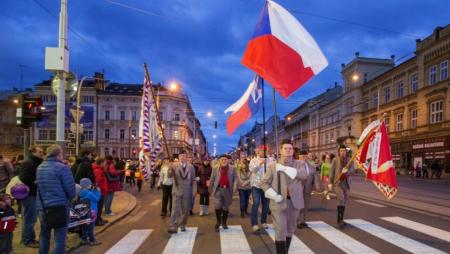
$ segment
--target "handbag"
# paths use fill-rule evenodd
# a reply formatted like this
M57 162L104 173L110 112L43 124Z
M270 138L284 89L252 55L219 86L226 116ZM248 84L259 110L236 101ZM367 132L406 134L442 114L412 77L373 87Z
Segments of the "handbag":
M68 225L67 218L67 208L65 205L61 205L46 207L44 205L42 197L38 187L37 186L40 201L42 205L44 216L43 214L44 222L44 226L48 229L53 228L57 229L58 228L66 227Z

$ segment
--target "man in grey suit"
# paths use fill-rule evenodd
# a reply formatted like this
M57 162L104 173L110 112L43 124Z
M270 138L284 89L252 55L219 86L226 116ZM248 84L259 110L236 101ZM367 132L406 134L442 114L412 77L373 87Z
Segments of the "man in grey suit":
M299 159L300 161L304 162L306 171L307 171L307 176L306 180L302 181L302 182L304 186L303 192L304 200L304 208L300 209L300 210L297 222L297 228L301 229L302 228L307 227L306 218L307 211L309 207L311 198L311 194L313 187L314 177L315 165L310 165L312 164L308 160L310 156L305 149L300 152Z
M292 237L296 229L296 223L299 212L304 206L303 191L303 186L302 181L306 180L307 174L305 166L305 162L294 160L293 155L294 150L291 141L286 139L281 142L280 147L280 158L278 162L270 164L266 173L260 182L260 186L264 191L266 197L275 201L270 203L270 208L272 212L272 219L275 231L276 254L284 254L288 253L289 248Z
M185 229L189 215L189 211L192 200L193 192L193 188L195 181L195 170L192 164L188 163L187 160L186 154L183 150L179 155L179 162L171 164L169 171L169 177L174 177L174 181L173 192L175 195L174 205L171 216L171 224L168 231L170 233L177 233L178 226L182 232L187 231Z
M347 202L350 189L350 179L349 170L353 172L353 162L348 165L349 159L347 155L347 147L344 145L340 145L338 149L338 157L334 158L331 164L329 182L328 188L331 190L333 186L336 193L337 203L337 221L338 225L341 229L347 225L343 220L345 208Z
M217 221L215 227L215 231L218 232L221 224L224 229L228 229L227 222L228 215L230 206L232 202L232 197L234 190L234 184L236 180L236 171L234 167L229 164L229 159L228 155L221 155L219 158L220 162L219 166L213 169L210 181L212 183L209 187L209 191L215 198L215 205L216 217Z

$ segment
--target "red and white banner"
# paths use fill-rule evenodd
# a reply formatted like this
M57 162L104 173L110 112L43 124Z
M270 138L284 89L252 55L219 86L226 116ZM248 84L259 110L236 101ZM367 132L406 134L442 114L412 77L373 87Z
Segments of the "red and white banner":
M393 164L389 138L387 134L387 130L383 121L382 123L370 124L364 131L366 137L359 141L363 141L357 155L356 160L365 173L367 179L371 180L380 191L389 199L390 199L397 193L398 185L396 178L396 172Z

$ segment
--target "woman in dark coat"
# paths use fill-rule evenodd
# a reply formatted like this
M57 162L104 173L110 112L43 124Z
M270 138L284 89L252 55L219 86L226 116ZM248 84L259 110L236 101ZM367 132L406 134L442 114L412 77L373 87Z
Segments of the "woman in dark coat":
M209 200L209 194L208 189L210 177L211 177L212 169L208 160L206 160L202 162L204 163L198 165L197 174L198 175L199 179L197 183L197 192L200 196L200 210L199 215L201 216L206 215L210 212L208 212Z

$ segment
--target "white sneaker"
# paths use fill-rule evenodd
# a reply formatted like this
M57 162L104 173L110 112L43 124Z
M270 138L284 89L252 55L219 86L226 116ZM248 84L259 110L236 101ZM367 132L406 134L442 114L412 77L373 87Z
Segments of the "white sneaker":
M253 232L254 233L259 231L260 229L258 225L254 225L252 228Z
M265 229L268 229L269 228L267 224L265 223L263 225L262 223L262 227Z

